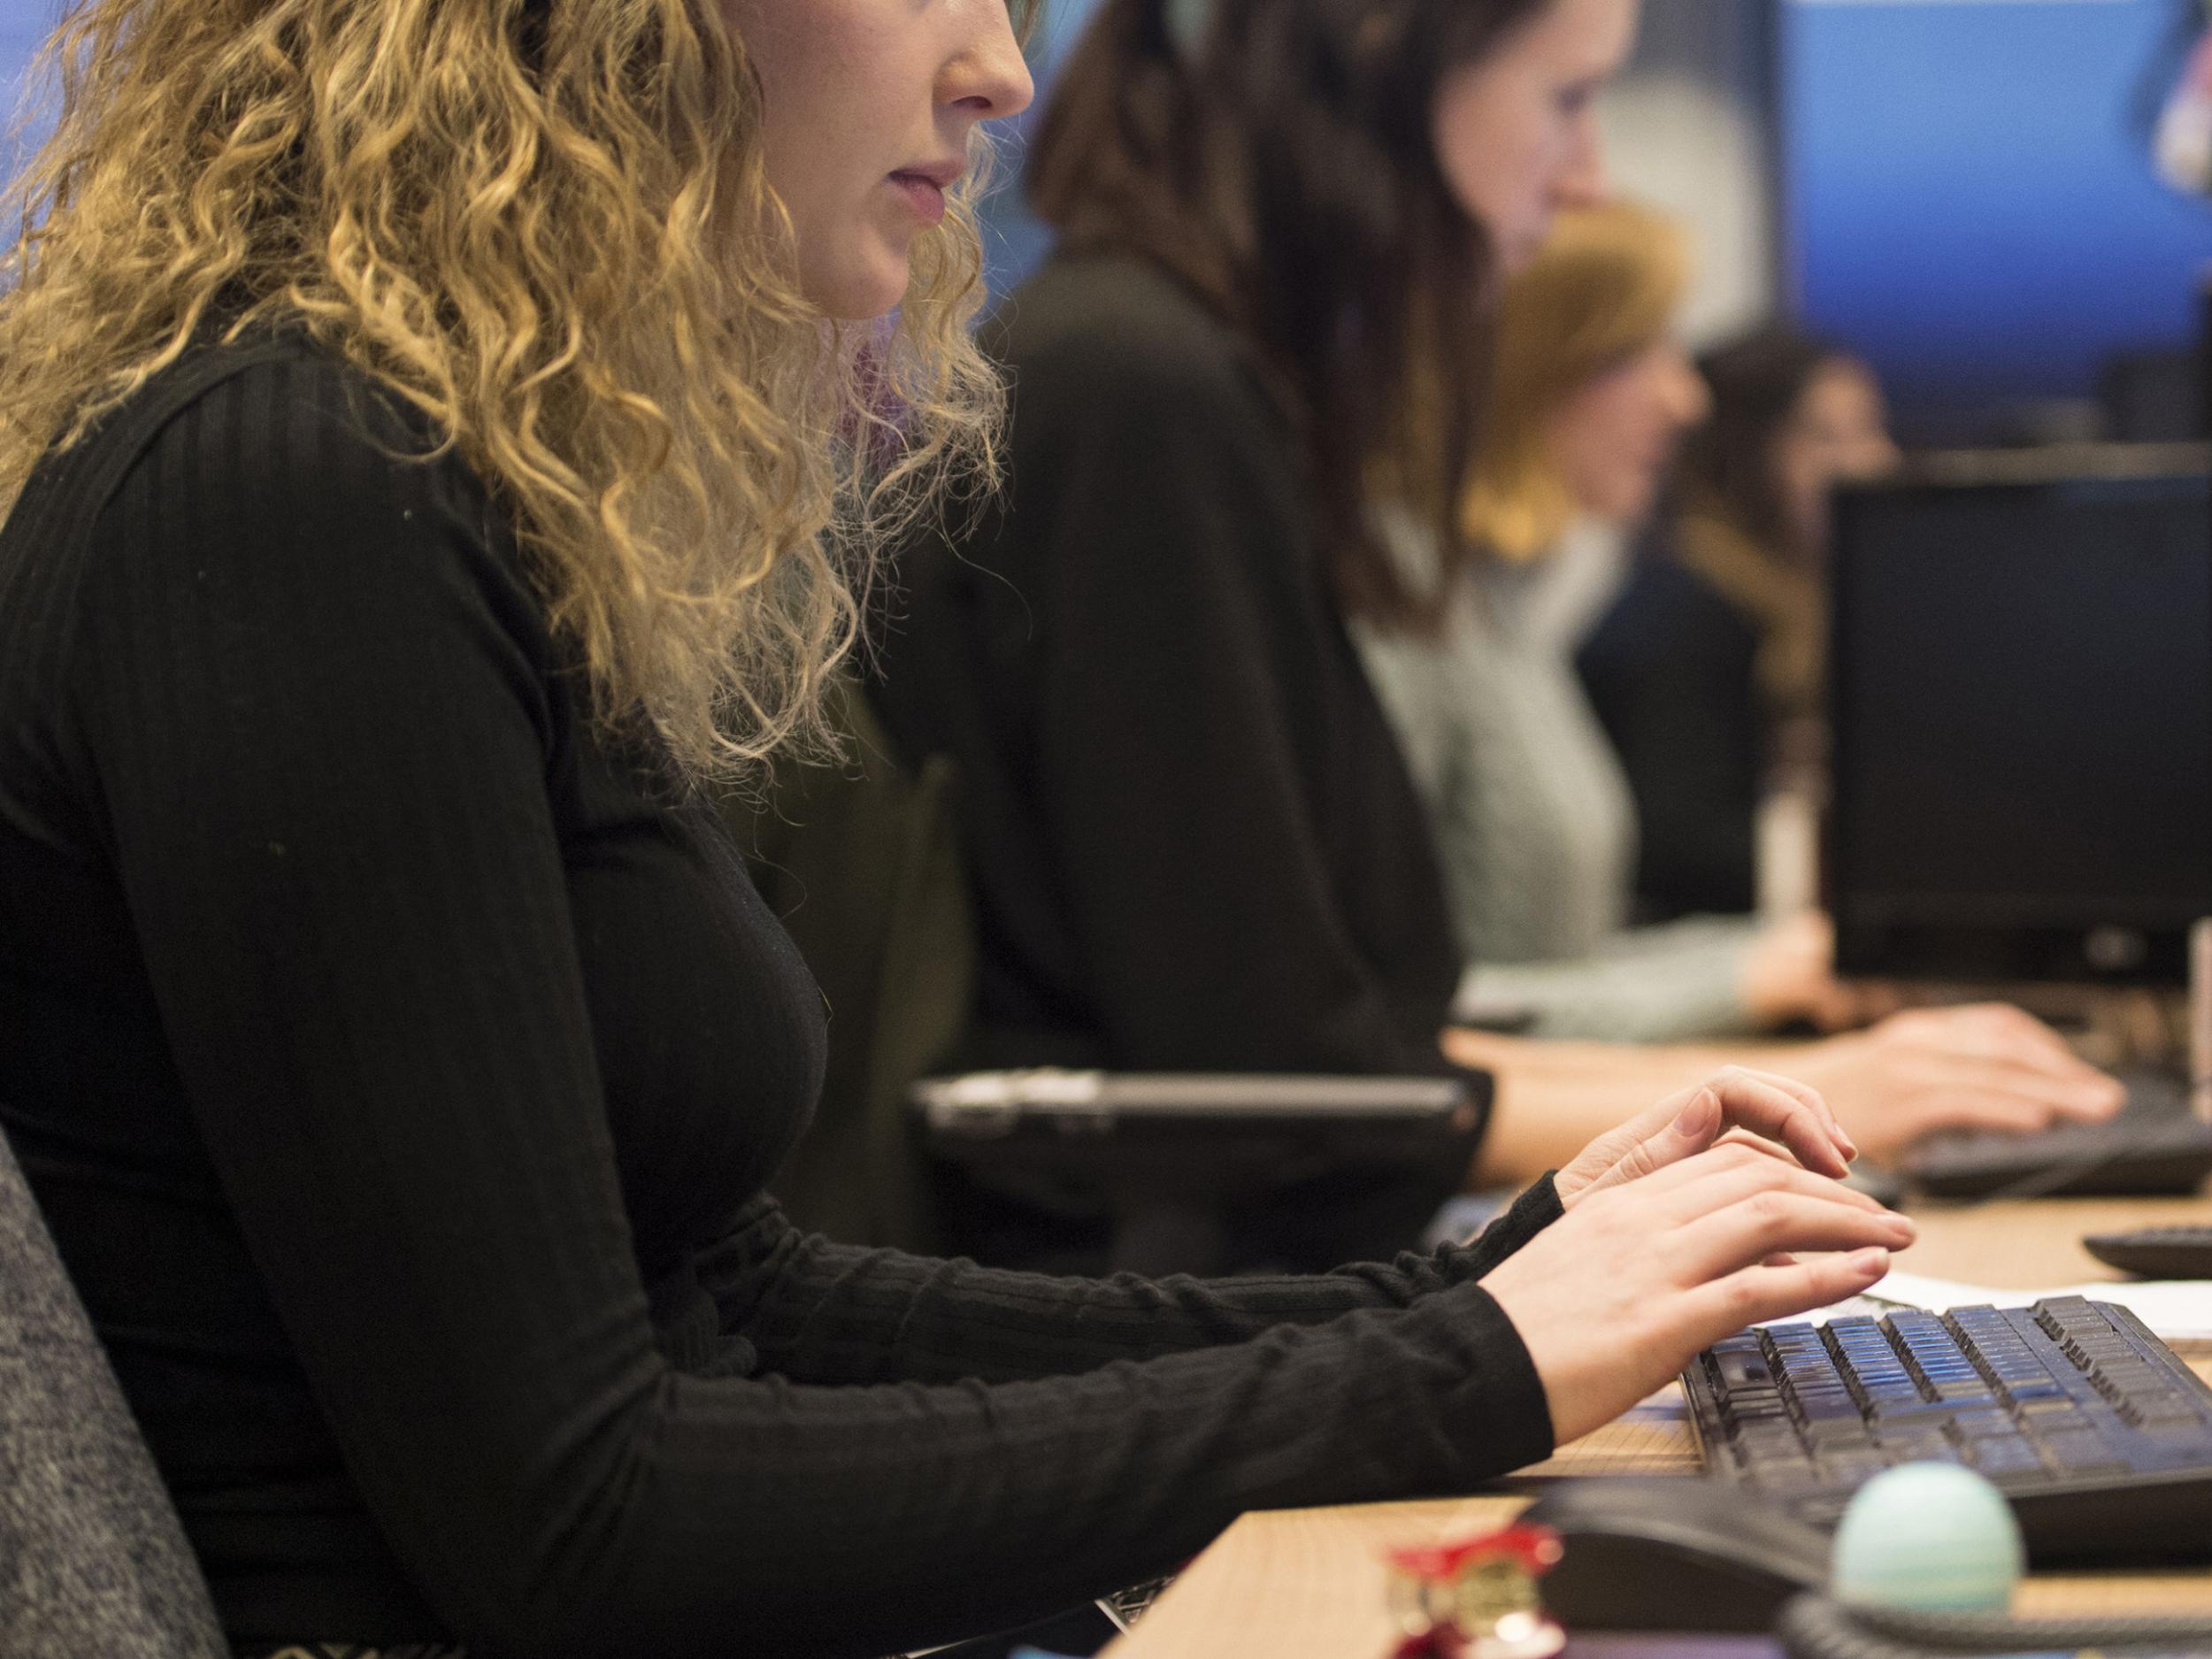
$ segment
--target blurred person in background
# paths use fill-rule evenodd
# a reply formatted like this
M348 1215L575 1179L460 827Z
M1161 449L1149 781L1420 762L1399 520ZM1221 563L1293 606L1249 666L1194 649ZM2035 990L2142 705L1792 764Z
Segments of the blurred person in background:
M1331 0L1110 0L1069 61L1028 160L1032 202L1063 237L1055 259L1010 298L987 343L1012 371L1009 493L969 533L927 540L903 560L903 614L884 639L873 693L906 757L951 757L981 946L972 1065L1465 1075L1493 1105L1475 1179L1491 1185L1534 1174L1724 1057L1702 1048L1548 1043L1448 1028L1463 963L1421 803L1348 633L1348 618L1412 628L1439 622L1472 556L1459 520L1481 415L1473 365L1502 280L1538 255L1556 216L1602 194L1594 99L1629 50L1635 7L1615 0L1441 6ZM2118 1093L2025 1017L1983 1010L1839 1040L1791 1056L1821 1076L1851 1131L1888 1149L1940 1122L1996 1121L2024 1127L2116 1107ZM1072 1167L1064 1184L962 1191L956 1207L983 1248L1013 1259L1084 1247L1103 1223ZM1276 1260L1306 1261L1355 1193L1338 1170L1283 1188L1261 1225ZM1433 571L1410 578L1375 527L1377 475L1436 550ZM1393 1223L1405 1239L1471 1171L1437 1168L1395 1196Z
M1700 364L1712 398L1712 418L1685 446L1677 513L1580 645L1578 663L1585 686L1628 774L1641 832L1635 885L1647 919L1749 911L1756 902L1755 826L1762 799L1777 782L1803 788L1822 765L1830 495L1839 484L1882 477L1898 464L1881 389L1867 365L1835 346L1781 328L1765 328L1712 351Z
M1429 814L1462 956L1470 965L1455 1010L1469 1024L1506 1024L1536 1035L1652 1041L1741 1035L1804 1019L1829 1027L1853 1023L1855 999L1830 976L1822 928L1809 918L1770 926L1701 918L1655 927L1630 927L1638 823L1628 780L1574 672L1575 647L1625 578L1632 543L1647 527L1684 437L1704 421L1711 400L1674 331L1689 272L1686 239L1678 227L1648 210L1618 201L1564 214L1539 257L1505 288L1477 457L1462 515L1462 531L1479 553L1433 629L1356 625L1355 634ZM1385 516L1399 557L1417 572L1433 571L1434 547L1402 513Z
M1832 979L1829 930L1816 915L1766 925L1714 917L1632 928L1635 803L1575 672L1574 647L1632 568L1632 541L1647 526L1686 434L1695 447L1712 398L1673 332L1689 266L1682 232L1639 205L1613 201L1563 212L1540 254L1504 288L1477 455L1459 526L1476 553L1435 625L1388 626L1356 618L1353 632L1427 810L1461 949L1469 963L1455 1015L1546 1037L1660 1041L1747 1035L1794 1021L1844 1028L1880 1004ZM1992 1032L2031 1048L2056 1041L2016 1010L1985 1008L1899 1016L1860 1041L1924 1044L1957 1060L1950 1111L2007 1118L2015 1080L2001 1047L1977 1063L1973 1046ZM1790 521L1815 526L1825 508L1826 424L1788 448L1777 469ZM1434 578L1436 546L1406 514L1380 515L1400 563L1416 580ZM1836 1051L1820 1044L1797 1051L1743 1050L1744 1061L1824 1071ZM1885 1154L1901 1146L1897 1124L1876 1120L1868 1136ZM1813 420L1851 429L1825 407L1824 388L1812 396Z

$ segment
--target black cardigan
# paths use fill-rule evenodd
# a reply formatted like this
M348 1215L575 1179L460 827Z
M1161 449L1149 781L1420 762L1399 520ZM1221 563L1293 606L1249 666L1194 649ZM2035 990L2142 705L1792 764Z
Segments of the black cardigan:
M1577 664L1590 700L1620 757L1634 795L1639 824L1638 901L1641 918L1661 922L1693 913L1746 913L1755 907L1755 828L1766 741L1754 671L1758 642L1754 627L1701 576L1678 561L1661 538L1641 551L1619 595L1581 646Z
M36 476L0 534L0 1110L238 1640L458 1640L496 1655L872 1655L1013 1623L1175 1563L1243 1509L1458 1490L1547 1452L1548 1417L1525 1348L1475 1278L1557 1211L1547 1183L1480 1247L1331 1275L1225 1284L1054 1281L845 1248L792 1230L761 1187L808 1116L822 1057L819 998L708 815L669 805L593 732L500 513L454 457L423 464L420 424L314 350L285 341L194 356Z
M970 1059L978 1065L1098 1064L1121 1070L1454 1074L1438 1043L1461 970L1427 826L1392 733L1364 676L1324 568L1300 442L1241 340L1173 280L1137 258L1064 255L1011 297L986 339L1014 384L1007 491L967 535L928 539L907 557L872 691L903 751L951 757L979 918L978 1031ZM1440 1161L1428 1169L1337 1169L1318 1183L1287 1183L1238 1210L1232 1225L1248 1252L1309 1266L1344 1246L1400 1248L1467 1174ZM1089 1214L1078 1157L1057 1182L942 1205L964 1247L1018 1260L1083 1260ZM1465 1074L1486 1108L1489 1079Z
M979 1060L1194 1069L1448 1074L1437 1041L1460 971L1422 810L1325 578L1298 442L1239 339L1167 276L1130 257L1062 257L1010 298L991 341L1015 383L1008 492L970 537L925 544L902 564L901 604L880 657L875 695L903 749L953 756L982 915Z

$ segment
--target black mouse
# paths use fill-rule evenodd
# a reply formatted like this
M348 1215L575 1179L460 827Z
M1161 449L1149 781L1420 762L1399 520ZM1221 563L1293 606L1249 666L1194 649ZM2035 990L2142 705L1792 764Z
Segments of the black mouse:
M1563 1540L1563 1558L1540 1582L1545 1604L1569 1631L1629 1630L1711 1632L1769 1632L1790 1596L1826 1586L1830 1572L1831 1539L1740 1488L1706 1479L1587 1478L1550 1485L1521 1519L1552 1528Z

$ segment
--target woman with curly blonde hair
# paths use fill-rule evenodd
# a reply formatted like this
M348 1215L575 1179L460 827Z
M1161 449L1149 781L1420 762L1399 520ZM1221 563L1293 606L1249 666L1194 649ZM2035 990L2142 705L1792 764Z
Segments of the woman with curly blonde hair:
M573 643L602 719L651 733L687 774L736 771L810 725L819 680L851 635L850 573L932 478L987 457L999 389L967 342L980 265L966 194L945 195L965 160L956 134L922 142L899 190L926 198L891 235L909 237L941 214L949 225L914 238L911 284L902 253L840 249L787 270L765 220L803 233L808 198L779 191L767 145L779 119L746 84L744 49L685 0L380 0L366 6L321 0L104 0L80 7L53 45L65 94L62 124L15 193L29 226L7 262L12 285L0 323L0 501L12 501L49 446L70 447L198 343L238 344L280 326L378 383L423 419L509 510L555 634ZM757 0L724 0L732 16L764 12L755 60L818 56L806 20ZM879 422L887 406L907 411L898 465L870 477L856 464L882 447L834 442L849 421ZM864 320L901 303L897 329L823 326L823 310ZM1010 95L993 79L976 113L1003 114Z
M979 261L963 179L979 127L1030 96L1007 0L84 0L59 35L60 126L27 180L0 340L0 1115L167 1482L231 1646L558 1655L875 1654L1011 1624L1171 1566L1244 1507L1403 1494L1513 1467L1636 1397L1648 1373L1531 1325L1527 1348L1477 1279L1583 1194L1598 1194L1524 1271L1589 1332L1613 1329L1605 1273L1576 1268L1572 1240L1640 1217L1601 1189L1706 1145L1729 1116L1768 1128L1824 1170L1846 1144L1815 1102L1738 1079L1602 1144L1475 1248L1328 1278L1217 1285L1048 1281L841 1248L794 1230L763 1188L810 1114L825 1049L820 998L694 788L806 737L878 542L952 483L989 476L997 394L965 339ZM1808 1192L1789 1245L1878 1246L1902 1225ZM1774 1189L1807 1174L1750 1156L1679 1168ZM1713 1333L1741 1311L1705 1273L1690 1292Z

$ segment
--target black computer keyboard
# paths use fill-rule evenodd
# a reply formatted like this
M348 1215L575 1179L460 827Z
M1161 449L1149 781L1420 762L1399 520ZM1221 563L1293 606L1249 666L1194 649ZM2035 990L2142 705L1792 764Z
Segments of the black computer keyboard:
M1904 1171L1912 1186L1931 1197L1974 1198L2003 1195L2139 1195L2193 1193L2212 1171L2212 1127L2192 1115L2187 1084L2160 1073L2137 1073L2127 1077L2128 1096L2122 1111L2101 1124L2069 1124L2029 1135L1994 1132L1952 1133L1932 1137L1916 1146L1904 1160Z
M2212 1279L2212 1225L2172 1225L2090 1234L2082 1239L2083 1246L2094 1258L2118 1270L2155 1279Z
M1705 1352L1683 1373L1692 1418L1709 1473L1746 1485L1814 1525L1833 1525L1855 1486L1886 1466L1929 1459L1963 1464L1986 1476L2007 1494L2035 1563L2212 1560L2212 1392L2129 1310L2075 1297L2047 1299L2027 1310L1960 1309L1944 1316L1903 1310L1881 1319L1850 1317L1747 1330Z

